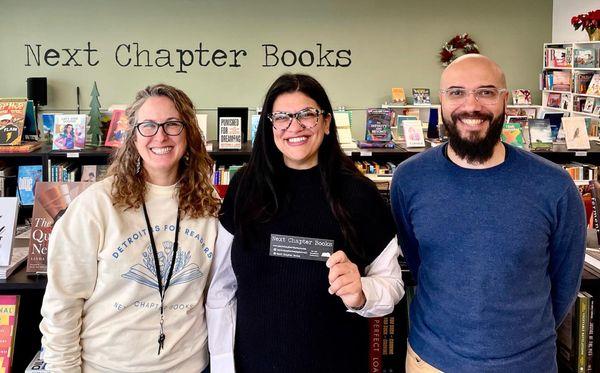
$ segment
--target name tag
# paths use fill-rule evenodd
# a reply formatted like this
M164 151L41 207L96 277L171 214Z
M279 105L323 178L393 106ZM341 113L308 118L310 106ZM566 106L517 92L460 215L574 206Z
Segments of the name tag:
M270 249L270 256L306 260L327 261L333 252L334 240L283 235L271 234Z

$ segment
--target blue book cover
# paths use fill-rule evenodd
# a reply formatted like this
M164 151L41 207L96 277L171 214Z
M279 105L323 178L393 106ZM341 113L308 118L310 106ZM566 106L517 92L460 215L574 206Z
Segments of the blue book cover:
M251 139L253 145L258 125L259 125L260 115L252 115L251 120Z
M44 113L43 115L42 113L43 130L43 134L46 139L50 139L51 140L54 127L55 115L54 113Z
M18 195L20 199L21 205L33 205L34 201L34 193L36 181L37 182L42 180L42 165L23 165L18 167Z

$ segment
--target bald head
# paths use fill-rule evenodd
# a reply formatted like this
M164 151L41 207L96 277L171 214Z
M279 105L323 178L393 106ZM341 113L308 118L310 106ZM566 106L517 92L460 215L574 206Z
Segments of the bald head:
M466 54L456 59L443 71L440 82L440 89L446 89L450 87L463 87L472 89L483 86L494 86L497 88L506 88L506 79L504 73L498 64L489 58L479 54Z

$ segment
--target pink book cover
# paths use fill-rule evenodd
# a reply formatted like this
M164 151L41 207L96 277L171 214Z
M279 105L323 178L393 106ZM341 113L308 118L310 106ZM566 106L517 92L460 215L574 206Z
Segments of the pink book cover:
M105 146L116 147L120 147L124 143L127 133L129 129L129 125L125 110L114 110L113 113L108 132L105 143Z
M10 373L11 369L13 356L18 313L19 297L18 295L0 295L0 302L0 371Z

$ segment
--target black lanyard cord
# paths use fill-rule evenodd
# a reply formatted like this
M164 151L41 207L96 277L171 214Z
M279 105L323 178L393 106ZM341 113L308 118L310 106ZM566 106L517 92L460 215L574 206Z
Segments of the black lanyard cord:
M158 342L159 346L158 351L158 356L164 346L165 335L163 327L164 319L164 298L172 276L176 259L178 246L179 227L180 219L180 211L178 207L175 231L175 237L172 252L172 256L169 271L167 275L166 281L163 289L161 270L158 257L158 253L153 235L153 230L150 222L145 203L143 203L143 210L150 238L150 241L154 259L157 282L161 302L160 307L160 332Z

